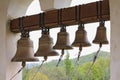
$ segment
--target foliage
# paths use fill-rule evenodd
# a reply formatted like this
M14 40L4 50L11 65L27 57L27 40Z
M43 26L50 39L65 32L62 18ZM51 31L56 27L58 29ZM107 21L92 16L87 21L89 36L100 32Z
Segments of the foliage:
M69 58L69 53L68 55L67 53L66 58L64 61L66 73L67 77L68 76L71 74L72 70L73 69L72 64Z
M66 59L62 61L62 64L58 67L55 66L57 62L58 61L54 61L44 64L41 69L41 71L40 69L34 80L84 80L82 79L87 80L109 80L110 74L109 65L110 67L110 62L109 53L105 52L101 52L99 55L99 56L97 60L91 70L88 76L85 76L87 72L88 69L92 63L91 61L92 61L94 54L95 53L93 53L89 55L84 56L80 58L80 63L78 65L74 65L76 64L74 63L76 59L69 59L69 54L66 55ZM31 69L29 68L25 68L23 71L23 80L32 80L32 78L35 72L38 68L38 66L32 68Z

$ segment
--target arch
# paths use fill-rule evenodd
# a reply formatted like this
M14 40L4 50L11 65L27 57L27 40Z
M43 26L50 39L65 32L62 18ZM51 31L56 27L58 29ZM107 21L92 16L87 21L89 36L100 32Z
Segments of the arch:
M11 18L15 18L20 17L25 15L27 10L29 6L32 2L34 0L10 0L8 8L8 16Z

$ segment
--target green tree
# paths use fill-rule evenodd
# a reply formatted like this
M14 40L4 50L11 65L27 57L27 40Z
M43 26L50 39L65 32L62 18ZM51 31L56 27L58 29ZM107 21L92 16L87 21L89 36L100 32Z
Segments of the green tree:
M72 72L73 68L71 61L69 58L69 53L67 51L66 59L64 61L66 74L68 80L69 80L71 72Z
M109 69L109 64L110 66L109 62L109 58L107 57L108 58L104 58L100 57L102 58L98 58L91 70L88 76L85 77L86 74L88 69L89 69L89 68L91 64L91 62L84 63L84 64L77 68L79 69L76 71L78 71L77 74L79 73L80 74L75 76L75 78L78 78L75 80L81 80L85 78L85 80L109 80L109 74L110 76Z
M35 80L49 80L47 76L44 74L40 72L38 72L34 79ZM31 73L29 73L28 77L29 75L29 79L27 80L31 80L33 78L33 74Z

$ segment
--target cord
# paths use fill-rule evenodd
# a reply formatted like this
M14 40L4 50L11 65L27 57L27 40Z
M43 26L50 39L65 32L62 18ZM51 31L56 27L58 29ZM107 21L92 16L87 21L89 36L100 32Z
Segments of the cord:
M20 69L19 70L15 75L14 75L9 79L11 80L18 74L22 71L23 67Z
M79 61L82 50L82 46L80 46L79 49L77 60L78 61Z
M10 78L10 80L11 80L18 74L23 70L26 64L26 62L22 62L22 68L19 69L17 73Z
M78 64L82 50L82 46L80 46L79 49L78 55L77 59L75 63L75 66L71 74L70 79L71 80L72 77L74 73L77 69L77 67L80 65Z
M34 80L35 77L41 68L43 64L46 60L43 60L41 64L36 71L32 79L33 80Z
M64 54L64 49L62 49L62 53L56 66L57 68L59 65L59 64L61 61Z
M86 74L83 80L87 79L86 78L89 74L91 70L91 69L95 63L97 58L102 46L101 42L99 45L99 48L95 55L93 59L93 61Z

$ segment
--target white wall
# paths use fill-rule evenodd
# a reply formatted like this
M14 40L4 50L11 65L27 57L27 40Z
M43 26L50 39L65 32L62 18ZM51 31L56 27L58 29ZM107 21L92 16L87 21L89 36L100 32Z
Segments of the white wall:
M120 39L120 0L110 0L110 12L111 26L111 59L110 74L110 80L120 80L120 43L119 45Z
M2 80L6 80L6 44L5 46L6 42L5 39L6 41L6 35L5 37L6 33L6 24L7 14L8 0L4 0L4 2L3 0L1 4L0 2L0 79Z
M46 11L50 10L63 8L68 7L70 7L72 0L39 0L40 2L41 9L42 11Z
M10 80L11 77L20 69L21 65L20 63L11 62L12 57L14 56L16 51L17 41L19 38L20 37L19 34L12 33L9 28L10 27L9 22L10 19L13 18L18 18L16 17L24 16L28 7L32 1L33 0L21 0L23 1L19 0L4 0L0 2L0 80ZM21 74L20 74L16 76L13 80L22 80L22 78Z

